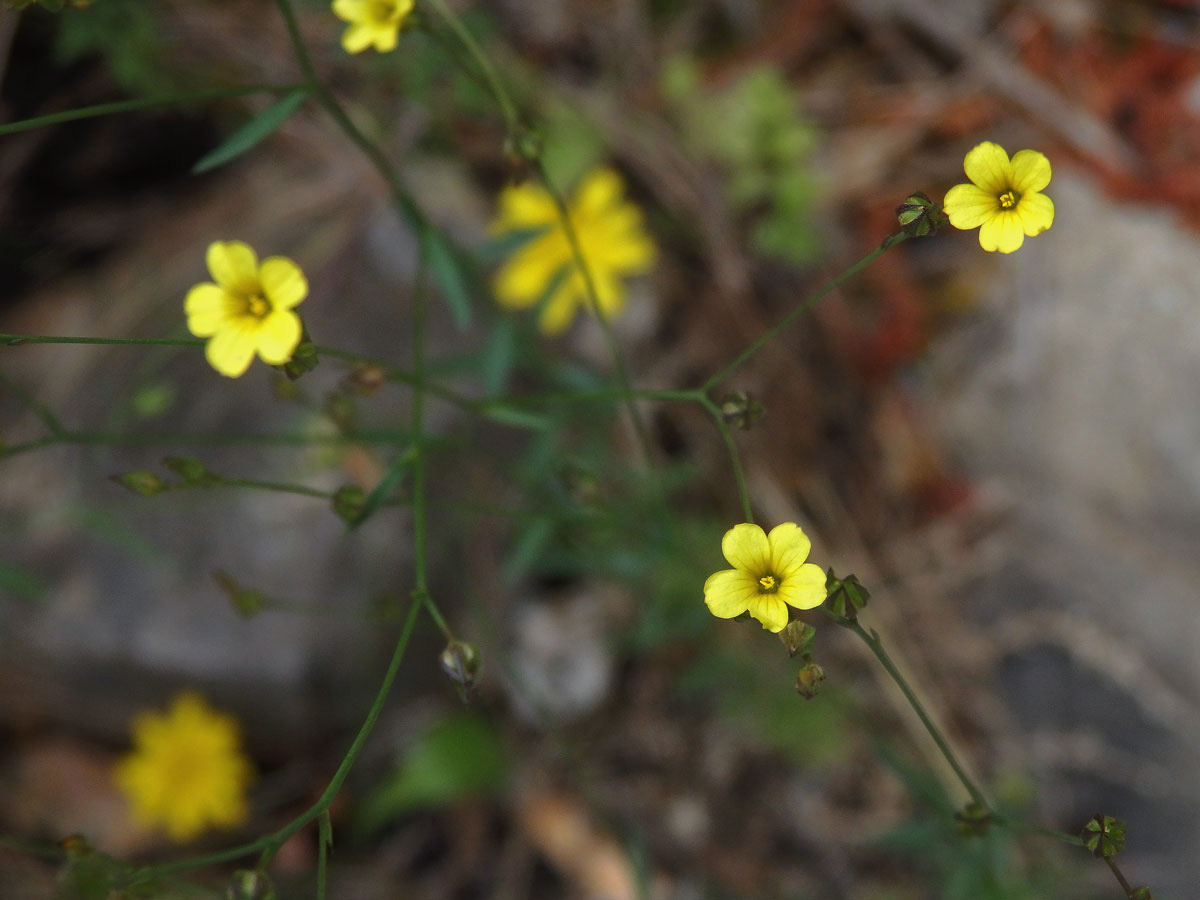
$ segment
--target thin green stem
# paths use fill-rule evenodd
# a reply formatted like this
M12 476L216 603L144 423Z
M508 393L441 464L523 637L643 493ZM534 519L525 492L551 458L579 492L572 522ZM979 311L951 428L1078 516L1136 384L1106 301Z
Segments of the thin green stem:
M143 868L136 873L134 884L159 876L239 859L261 851L264 855L258 867L265 871L278 849L295 833L328 810L374 728L393 685L422 605L414 598L380 686L364 721L321 797L308 809L277 831L252 842L204 856L164 863Z
M107 115L131 112L158 107L190 103L205 102L217 99L260 93L284 94L305 88L305 84L260 84L216 88L157 97L148 97L87 106L0 125L0 136L30 130L49 125Z
M729 427L719 406L704 394L699 394L699 401L712 417L728 453L737 489L742 506L744 521L753 524L754 520L751 502L746 482L738 448Z
M1134 889L1118 866L1115 860L1108 856L1104 856L1103 859L1125 893L1127 898L1133 898Z
M328 808L321 813L319 820L317 883L317 900L326 900L327 888L327 861L328 851L332 843L332 828Z
M907 238L906 234L898 233L890 236L877 248L852 265L790 311L781 321L771 328L745 349L731 362L708 379L700 389L707 393L731 376L754 357L758 352L818 302L845 282L865 269L889 249Z
M53 435L58 436L63 434L66 430L59 419L48 408L42 404L22 385L2 370L0 370L0 380L23 405L32 412Z
M38 344L122 345L197 347L204 345L207 340L200 338L123 338L79 336L33 335L0 333L0 345L15 346Z
M515 138L520 134L521 126L517 108L490 60L461 19L443 0L427 0L428 3L446 23L474 61L498 105L504 118L511 136Z
M652 445L647 427L638 409L627 364L611 324L601 307L593 274L584 254L564 197L550 176L540 156L535 160L534 165L540 179L551 196L575 263L581 274L590 306L600 325L614 363L618 384L642 450L648 463L652 456Z
M940 729L934 722L883 646L876 633L866 631L856 618L844 618L823 607L823 611L837 623L853 631L869 648L899 688L962 785L974 801L990 817L994 816L991 805L987 801L983 793L963 767Z

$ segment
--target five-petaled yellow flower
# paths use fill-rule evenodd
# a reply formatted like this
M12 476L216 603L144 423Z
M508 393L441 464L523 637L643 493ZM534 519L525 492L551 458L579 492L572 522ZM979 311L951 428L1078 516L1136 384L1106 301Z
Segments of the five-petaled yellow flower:
M798 525L789 522L778 525L767 534L758 525L742 523L727 531L722 541L722 553L733 568L717 572L707 578L704 587L705 603L714 615L723 618L733 618L747 611L768 630L777 633L787 625L789 618L787 605L803 610L820 606L826 599L826 575L818 565L805 562L811 548L811 542Z
M254 774L251 763L241 750L238 725L234 717L212 710L198 693L186 692L176 696L167 714L145 711L134 719L132 731L135 749L118 763L115 773L116 782L129 801L136 820L145 826L163 826L172 840L181 843L191 840L210 827L225 828L242 825L249 815L245 794Z
M589 296L585 279L577 264L551 194L542 186L529 182L506 188L499 197L499 214L490 229L494 235L543 228L542 232L521 247L497 273L493 285L498 302L509 309L530 308L546 297L539 321L540 330L549 336L563 332L572 321L578 304L588 308ZM608 318L620 313L626 298L622 277L647 272L655 261L656 247L644 229L641 211L624 198L624 185L619 173L607 167L592 171L583 179L569 207L569 215L594 284L601 314Z
M1034 236L1050 228L1054 218L1054 205L1049 197L1041 193L1051 180L1051 165L1042 153L1028 149L1019 151L1010 159L1003 148L993 142L983 142L974 147L964 158L964 171L973 184L959 184L950 189L945 198L944 211L954 227L964 230L980 227L979 242L984 250L1010 253L1021 247L1025 236Z
M302 336L301 320L293 310L307 295L308 287L304 274L293 261L285 257L269 257L259 264L254 250L243 242L217 242L210 244L207 253L207 267L214 281L195 285L184 300L188 327L193 336L210 338L206 346L206 358L217 371L229 377L238 377L247 370L256 352L266 362L272 365L282 365L290 360Z
M399 30L414 6L413 0L333 0L332 10L340 18L350 24L343 34L341 41L343 48L349 53L359 53L372 46L379 52L390 52L396 48Z

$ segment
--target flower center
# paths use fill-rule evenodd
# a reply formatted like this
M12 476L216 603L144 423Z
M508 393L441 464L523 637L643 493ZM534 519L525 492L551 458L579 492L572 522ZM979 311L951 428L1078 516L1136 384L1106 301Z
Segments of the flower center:
M1019 201L1020 197L1015 191L1009 189L1000 195L998 199L1000 208L1004 210L1014 209Z
M395 0L374 0L369 9L369 18L377 24L386 24L397 17L399 5Z
M774 575L768 574L763 576L758 580L760 593L775 593L778 589L778 582Z
M259 319L265 318L271 310L270 304L261 294L255 293L246 297L246 314Z

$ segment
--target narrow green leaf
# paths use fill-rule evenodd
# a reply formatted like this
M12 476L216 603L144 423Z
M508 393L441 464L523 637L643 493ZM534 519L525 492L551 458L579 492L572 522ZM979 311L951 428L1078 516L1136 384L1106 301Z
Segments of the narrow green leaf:
M499 423L515 427L538 431L544 431L550 428L552 422L548 417L510 406L495 406L485 408L481 412L484 416Z
M554 523L545 517L534 520L524 529L503 568L502 575L504 583L510 585L530 570L546 550L554 533Z
M439 286L458 327L463 330L471 323L471 306L469 292L460 261L446 238L439 233L431 230L428 235L428 259L433 277Z
M412 447L395 458L385 475L367 497L363 503L361 511L355 519L349 523L349 529L354 530L371 516L392 494L404 475L411 466L416 453Z
M219 145L195 163L191 170L193 174L200 174L215 169L250 150L282 125L301 105L308 97L307 90L297 90L287 95L237 129Z

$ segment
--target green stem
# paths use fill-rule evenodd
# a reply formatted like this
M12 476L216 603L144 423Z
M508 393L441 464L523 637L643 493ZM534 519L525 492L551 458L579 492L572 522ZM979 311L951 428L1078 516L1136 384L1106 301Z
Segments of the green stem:
M426 0L453 32L476 64L502 113L511 136L515 139L519 136L521 129L517 108L487 55L482 50L478 43L457 14L442 0Z
M107 103L73 109L0 125L0 136L34 129L43 126L96 117L180 104L203 102L218 99L260 93L284 94L305 88L305 84L261 84L209 89L166 96L141 98Z
M278 849L295 833L328 810L374 728L393 685L422 605L414 598L383 679L365 719L349 748L320 798L307 810L276 832L249 843L204 856L164 863L143 868L134 874L132 883L136 884L159 876L240 859L260 851L264 854L258 868L265 871Z
M207 339L199 338L123 338L76 336L33 335L0 333L0 345L15 346L38 344L126 345L196 347L204 345Z
M827 616L839 624L853 631L869 648L899 688L962 785L977 805L991 818L995 815L980 789L966 772L941 731L927 712L907 681L897 668L875 632L867 632L856 618L846 619L822 607Z
M564 197L551 178L542 160L539 156L534 163L538 176L551 196L575 263L582 276L590 307L599 322L615 366L618 384L641 447L648 463L652 457L652 446L648 430L637 406L627 365L611 324L600 305L598 293L592 273L584 254Z
M753 524L754 520L751 503L738 448L729 427L719 406L704 394L699 394L699 401L713 418L728 453L742 507L744 521Z
M781 321L771 328L738 355L734 360L708 379L700 389L707 393L731 376L754 357L760 350L818 302L853 276L861 272L893 246L900 243L908 237L904 233L898 233L890 236L877 248L852 265L790 311Z
M1132 898L1134 889L1121 871L1114 859L1105 855L1103 859L1118 882L1125 893L1127 898Z

